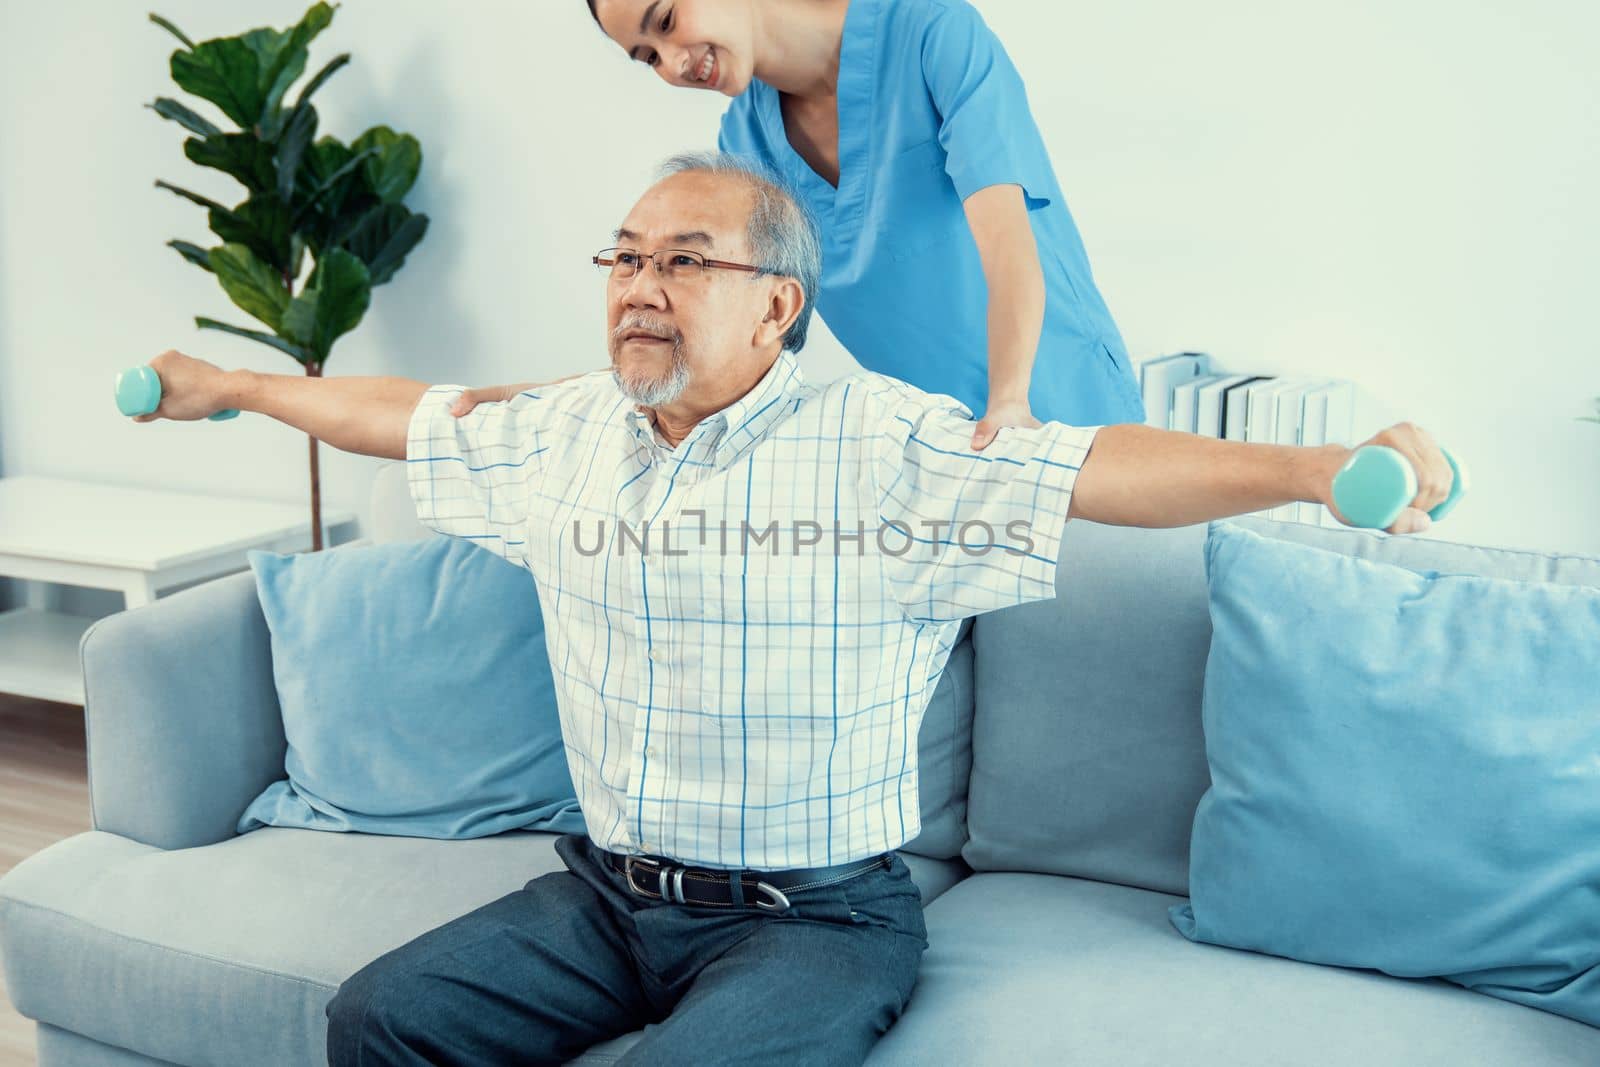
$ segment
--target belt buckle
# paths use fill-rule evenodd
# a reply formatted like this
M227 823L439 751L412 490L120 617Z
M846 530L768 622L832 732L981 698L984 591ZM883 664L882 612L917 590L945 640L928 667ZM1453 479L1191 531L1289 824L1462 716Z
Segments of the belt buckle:
M772 903L759 899L755 900L756 907L777 913L786 912L791 906L791 902L781 890L765 881L757 881L756 888L760 891L770 895Z
M683 890L684 877L688 868L630 854L625 857L625 880L630 890L643 896L649 896L650 892L637 884L634 879L635 866L646 865L659 868L656 873L658 891L656 895L664 901L687 905ZM754 903L759 908L776 913L786 912L791 906L791 902L781 890L763 880L756 883L756 889L769 899L757 899ZM737 877L736 872L729 877Z
M665 888L665 879L670 867L660 864L656 861L628 853L625 857L625 879L630 890L642 896L650 896L649 891L635 883L634 876L635 868L646 864L660 868L659 873L662 886L661 898L670 900Z

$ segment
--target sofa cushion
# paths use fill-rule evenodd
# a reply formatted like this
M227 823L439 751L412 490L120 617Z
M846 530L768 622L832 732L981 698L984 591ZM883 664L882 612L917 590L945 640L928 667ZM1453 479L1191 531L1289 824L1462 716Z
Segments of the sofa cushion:
M1205 677L1203 722L1213 787L1200 800L1192 834L1190 902L1174 908L1172 922L1190 939L1404 976L1441 976L1474 989L1600 1026L1600 660L1600 589L1414 571L1268 538L1227 523L1212 523L1206 546L1213 636ZM1493 649L1493 655L1462 655L1463 648Z
M1166 913L1181 897L1054 875L974 874L935 901L926 911L930 944L906 1012L873 1051L872 1064L1114 1064L1126 1067L1280 1067L1289 1063L1329 1067L1575 1067L1600 1063L1600 1029L1472 992L1436 979L1404 979L1188 942L1171 927Z
M968 843L962 855L975 870L1038 871L1076 876L1187 895L1189 836L1196 805L1209 784L1201 722L1201 691L1211 632L1203 554L1206 524L1168 529L1114 527L1074 520L1064 535L1056 598L978 616L973 625L975 701L973 772L968 795ZM1246 515L1229 521L1255 533L1411 569L1580 585L1600 585L1600 558L1462 545L1425 537L1287 522Z
M36 1026L37 1063L54 1067L154 1067L172 1067L172 1061L156 1059L100 1042L68 1030L39 1022Z
M973 769L968 792L968 841L962 855L974 870L1043 871L1183 893L1187 888L1187 844L1194 806L1208 784L1199 719L1199 689L1209 637L1205 586L1199 563L1204 527L1135 530L1075 520L1066 524L1055 599L1026 604L977 617L973 624L975 709Z
M248 551L270 633L274 676L288 744L284 779L270 784L239 817L238 832L265 825L440 838L480 837L520 827L578 833L585 829L569 774L538 597L525 572L468 541L435 538L306 554Z
M898 851L940 859L958 858L967 840L966 814L968 782L971 770L974 697L972 680L974 651L970 636L972 620L964 620L961 624L943 672L926 709L918 732L918 796L922 827L918 834Z
M376 957L564 865L552 849L555 834L518 830L476 839L444 840L267 827L204 847L165 851L98 830L82 833L37 852L0 878L0 952L8 995L20 1014L153 1059L188 1064L317 1064L325 1062L326 1004L342 981ZM961 863L906 855L904 860L927 901L965 874Z

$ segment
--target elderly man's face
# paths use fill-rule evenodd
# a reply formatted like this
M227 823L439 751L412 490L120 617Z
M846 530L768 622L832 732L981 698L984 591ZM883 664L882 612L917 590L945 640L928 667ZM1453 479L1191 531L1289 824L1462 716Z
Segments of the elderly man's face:
M631 278L610 277L607 286L608 331L613 368L623 392L639 403L657 407L674 402L686 392L714 397L754 370L755 332L769 309L773 279L736 270L706 268L697 276L678 279L658 271L649 260L641 260L640 268ZM688 249L712 259L750 264L746 227L754 199L754 191L735 177L688 171L666 178L646 192L621 225L616 243L645 255L663 249Z

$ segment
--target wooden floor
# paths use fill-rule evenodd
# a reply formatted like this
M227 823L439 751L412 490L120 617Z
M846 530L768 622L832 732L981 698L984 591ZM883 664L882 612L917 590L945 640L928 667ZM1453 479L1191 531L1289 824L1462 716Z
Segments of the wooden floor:
M90 829L83 713L81 706L26 699L0 693L0 876L30 855L59 840ZM0 1067L34 1067L35 1057L34 1023L13 1011L0 970Z

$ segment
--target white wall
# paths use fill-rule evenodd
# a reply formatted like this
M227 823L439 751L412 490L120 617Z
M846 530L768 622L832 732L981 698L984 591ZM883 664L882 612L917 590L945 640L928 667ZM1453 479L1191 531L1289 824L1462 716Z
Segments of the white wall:
M1105 295L1136 359L1179 349L1206 349L1228 370L1350 376L1377 401L1374 420L1415 419L1471 465L1476 491L1434 535L1461 541L1600 554L1600 426L1574 421L1600 392L1594 336L1600 220L1600 81L1591 59L1600 10L1591 0L1536 0L1515 10L1495 0L1352 0L1336 5L1247 0L1218 5L1152 0L1097 5L978 0L1019 66ZM307 6L297 0L165 0L150 6L79 0L70 4L4 4L0 18L0 237L0 461L6 474L28 473L304 502L309 494L303 435L255 415L224 424L135 424L116 415L110 394L115 372L173 347L229 367L295 373L294 361L259 345L193 327L196 313L248 325L209 277L162 245L173 236L210 244L201 210L151 185L159 177L233 203L240 187L182 157L182 131L141 105L177 91L166 70L174 41L144 17L153 8L197 39L292 22ZM587 262L645 185L653 163L675 149L713 144L722 97L669 90L598 35L580 0L476 0L470 6L408 0L346 0L312 52L312 67L347 49L355 60L318 93L323 128L347 140L376 122L418 135L425 151L422 177L407 203L433 217L430 234L329 361L330 373L483 384L550 377L604 365L601 287ZM323 451L324 505L363 513L375 460ZM820 329L804 357L813 378L830 379L854 365Z

